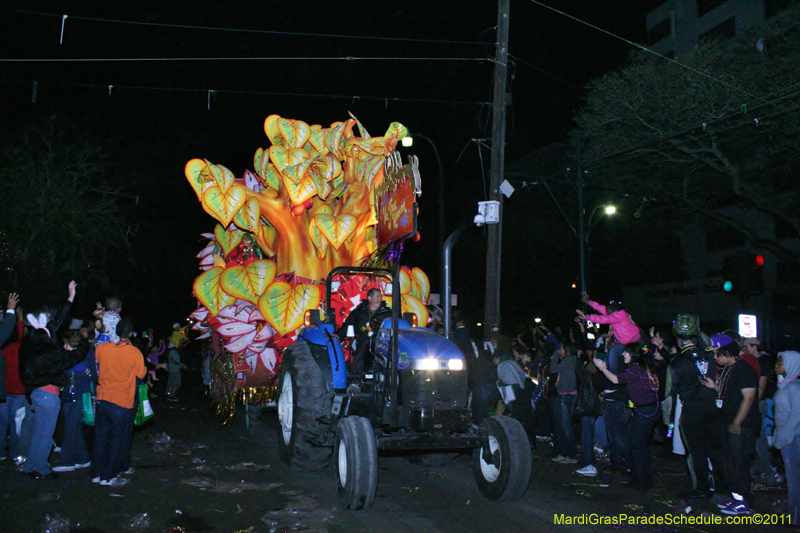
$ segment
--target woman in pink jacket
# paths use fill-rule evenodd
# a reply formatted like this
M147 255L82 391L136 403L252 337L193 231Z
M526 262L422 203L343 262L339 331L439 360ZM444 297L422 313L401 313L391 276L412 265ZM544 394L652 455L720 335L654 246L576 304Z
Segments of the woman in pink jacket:
M580 310L576 310L581 319L590 321L595 323L608 324L617 342L623 345L639 341L641 337L639 328L633 321L628 313L623 310L620 302L610 302L607 307L594 301L591 301L587 293L583 293L582 300L600 314L585 314Z

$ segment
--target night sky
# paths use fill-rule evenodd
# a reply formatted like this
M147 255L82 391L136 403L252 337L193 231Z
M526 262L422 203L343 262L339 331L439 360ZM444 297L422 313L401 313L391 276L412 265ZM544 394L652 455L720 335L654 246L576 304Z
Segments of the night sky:
M263 119L272 113L326 126L354 113L374 137L381 135L394 120L434 140L441 155L445 179L447 233L471 218L488 185L493 63L498 5L493 2L412 1L396 2L43 2L31 1L0 6L0 126L6 134L55 112L111 140L113 157L137 175L141 229L136 238L159 260L145 262L136 271L126 296L137 322L165 328L195 308L190 284L198 272L194 255L203 245L198 233L213 230L215 221L205 214L182 174L185 162L197 156L228 167L239 177L252 165L254 151L269 144L263 132ZM531 1L511 1L509 105L506 166L543 145L566 140L586 82L624 63L632 46ZM660 1L622 0L563 1L547 0L546 4L631 41L644 42L645 14ZM410 151L419 156L423 181L420 224L423 241L408 246L404 262L427 270L438 293L437 165L431 147L420 139ZM463 307L475 315L483 308L484 233L468 227L455 251L454 289ZM504 291L517 295L527 273L517 265L504 276ZM535 217L522 192L506 203L506 213ZM568 242L564 268L577 270L576 245ZM46 62L11 59L109 59L114 61ZM209 58L201 61L182 61L178 58ZM62 15L67 14L61 45ZM122 61L143 58L172 60Z

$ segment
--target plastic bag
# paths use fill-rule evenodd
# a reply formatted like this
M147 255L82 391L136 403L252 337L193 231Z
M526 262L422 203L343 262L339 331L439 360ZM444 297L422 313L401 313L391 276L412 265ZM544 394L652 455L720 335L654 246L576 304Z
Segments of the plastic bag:
M96 396L93 383L90 383L90 392L84 392L82 395L82 423L88 426L94 426L95 424Z
M146 384L137 384L138 392L138 403L137 410L134 421L135 425L140 426L144 424L152 418L154 414L148 395L148 388Z

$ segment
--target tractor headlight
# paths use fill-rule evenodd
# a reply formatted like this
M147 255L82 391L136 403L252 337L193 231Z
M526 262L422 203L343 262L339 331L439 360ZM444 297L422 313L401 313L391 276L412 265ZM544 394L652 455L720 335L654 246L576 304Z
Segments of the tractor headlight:
M413 365L413 369L418 370L437 370L439 363L437 359L429 358L425 359L419 359L415 360Z
M463 370L464 362L462 359L450 359L448 362L448 369L451 370Z
M425 358L423 359L417 359L412 361L410 367L413 370L424 371L447 370L463 370L464 366L464 359L445 359Z

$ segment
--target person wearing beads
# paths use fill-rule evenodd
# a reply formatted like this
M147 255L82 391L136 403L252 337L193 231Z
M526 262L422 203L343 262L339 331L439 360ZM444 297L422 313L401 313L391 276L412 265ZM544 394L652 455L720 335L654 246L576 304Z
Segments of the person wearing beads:
M716 375L716 379L706 376L702 382L706 387L715 391L717 395L716 405L721 414L717 431L724 435L725 478L732 497L728 502L717 504L721 512L728 515L750 515L752 500L750 467L755 450L755 444L761 425L761 417L758 407L758 395L759 377L753 367L741 355L741 348L729 335L718 334L711 337L711 345L706 351L713 351L716 362L721 369Z
M653 477L652 454L649 447L649 442L660 412L658 397L659 383L656 364L653 355L653 349L639 343L630 343L625 345L623 352L623 360L626 366L621 372L613 374L602 359L594 358L594 364L612 383L625 385L634 410L629 432L629 447L631 463L632 486L640 491L646 491L654 485Z

